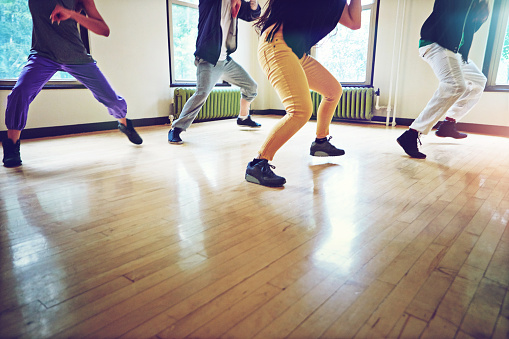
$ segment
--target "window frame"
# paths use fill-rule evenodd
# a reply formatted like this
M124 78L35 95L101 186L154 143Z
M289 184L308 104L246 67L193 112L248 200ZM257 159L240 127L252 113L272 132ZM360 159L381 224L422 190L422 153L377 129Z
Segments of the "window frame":
M194 8L198 11L198 5L185 1L177 0L166 0L167 12L168 41L169 61L170 83L170 87L196 87L196 81L179 81L175 80L175 70L173 38L172 10L172 5L175 4L187 7ZM225 81L224 81L215 85L217 87L225 86L226 87L231 87L231 84Z
M58 80L50 80L44 85L43 89L80 89L87 88L77 80L61 79L63 80L56 79ZM90 50L89 33L88 29L78 24L78 27L80 34L82 40L88 53L90 54ZM0 90L12 90L19 78L15 79L0 79ZM32 31L30 30L29 34L31 35ZM81 14L85 14L83 10Z
M340 82L342 86L347 87L372 87L374 82L374 75L376 50L376 46L378 30L378 25L380 4L380 0L375 0L370 4L362 5L362 11L367 9L371 9L370 29L369 36L367 55L366 66L366 77L364 82ZM314 58L316 55L316 47L311 48L311 54Z
M502 0L495 0L492 11L491 10L492 17L490 25L489 34L485 54L483 66L483 73L488 79L485 91L490 92L509 92L509 85L496 85L496 79L500 62L504 39L509 21L509 2Z

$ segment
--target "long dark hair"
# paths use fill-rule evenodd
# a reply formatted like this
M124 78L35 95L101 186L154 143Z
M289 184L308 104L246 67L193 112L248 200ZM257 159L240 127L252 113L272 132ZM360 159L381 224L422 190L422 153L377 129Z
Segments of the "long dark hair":
M267 41L271 41L274 34L278 31L281 26L283 22L283 15L282 6L278 6L276 4L279 0L269 0L264 7L265 7L263 14L257 19L253 25L258 33L261 34L265 29L274 24L276 25L271 31L268 37L267 36Z

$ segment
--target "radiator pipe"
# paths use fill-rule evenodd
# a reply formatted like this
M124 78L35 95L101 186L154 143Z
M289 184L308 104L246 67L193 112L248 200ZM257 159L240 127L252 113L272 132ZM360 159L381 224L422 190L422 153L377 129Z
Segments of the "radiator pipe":
M400 44L398 56L398 64L396 76L396 84L394 105L392 125L393 127L396 126L396 117L398 101L399 94L400 88L399 84L400 80L400 73L401 57L403 46L403 39L405 23L406 15L405 17L406 5L406 0L403 0L403 7L401 20L400 39Z
M389 122L392 110L393 85L394 81L394 72L396 59L395 54L396 54L397 36L398 25L400 17L400 7L401 0L398 0L396 15L396 21L394 38L393 45L393 52L391 66L391 72L390 83L388 104L387 107L386 126L389 126ZM399 57L401 56L402 43L401 38L402 40L403 27L400 29L401 33L400 40ZM398 58L397 63L398 61L398 69L396 73L397 83L399 80L399 67L400 59ZM396 104L394 109L392 126L395 126ZM394 101L397 102L397 98L395 98Z

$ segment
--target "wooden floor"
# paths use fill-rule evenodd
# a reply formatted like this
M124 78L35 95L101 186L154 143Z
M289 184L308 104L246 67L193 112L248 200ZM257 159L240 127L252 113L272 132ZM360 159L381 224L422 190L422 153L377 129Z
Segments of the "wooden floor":
M441 139L431 134L423 139L422 151L429 156L426 160L410 159L395 142L404 129L373 125L334 123L331 127L332 143L345 149L347 155L337 158L314 158L308 155L316 123L311 121L279 151L274 162L276 173L287 178L285 188L275 189L244 182L244 170L279 117L262 116L255 119L263 124L261 130L239 130L234 119L194 124L182 137L186 143L180 146L167 144L168 126L138 128L145 141L141 147L132 145L117 131L23 141L21 151L24 166L14 169L0 168L0 236L1 256L0 337L43 338L320 338L509 338L509 138L473 135L463 140Z

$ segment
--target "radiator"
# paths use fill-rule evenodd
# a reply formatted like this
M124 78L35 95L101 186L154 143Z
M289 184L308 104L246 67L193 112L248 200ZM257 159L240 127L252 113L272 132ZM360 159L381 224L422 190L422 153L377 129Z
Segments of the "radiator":
M336 120L342 119L357 120L371 120L373 113L373 103L374 89L371 87L344 87L341 99L334 113L333 119ZM316 118L317 110L322 98L322 96L316 92L311 91L311 95L313 104L313 113L312 117Z
M215 88L210 94L195 120L196 121L202 121L234 117L238 116L240 108L240 99L241 97L239 89L225 88L227 89ZM186 102L195 92L195 88L175 88L174 93L174 118L178 118Z

